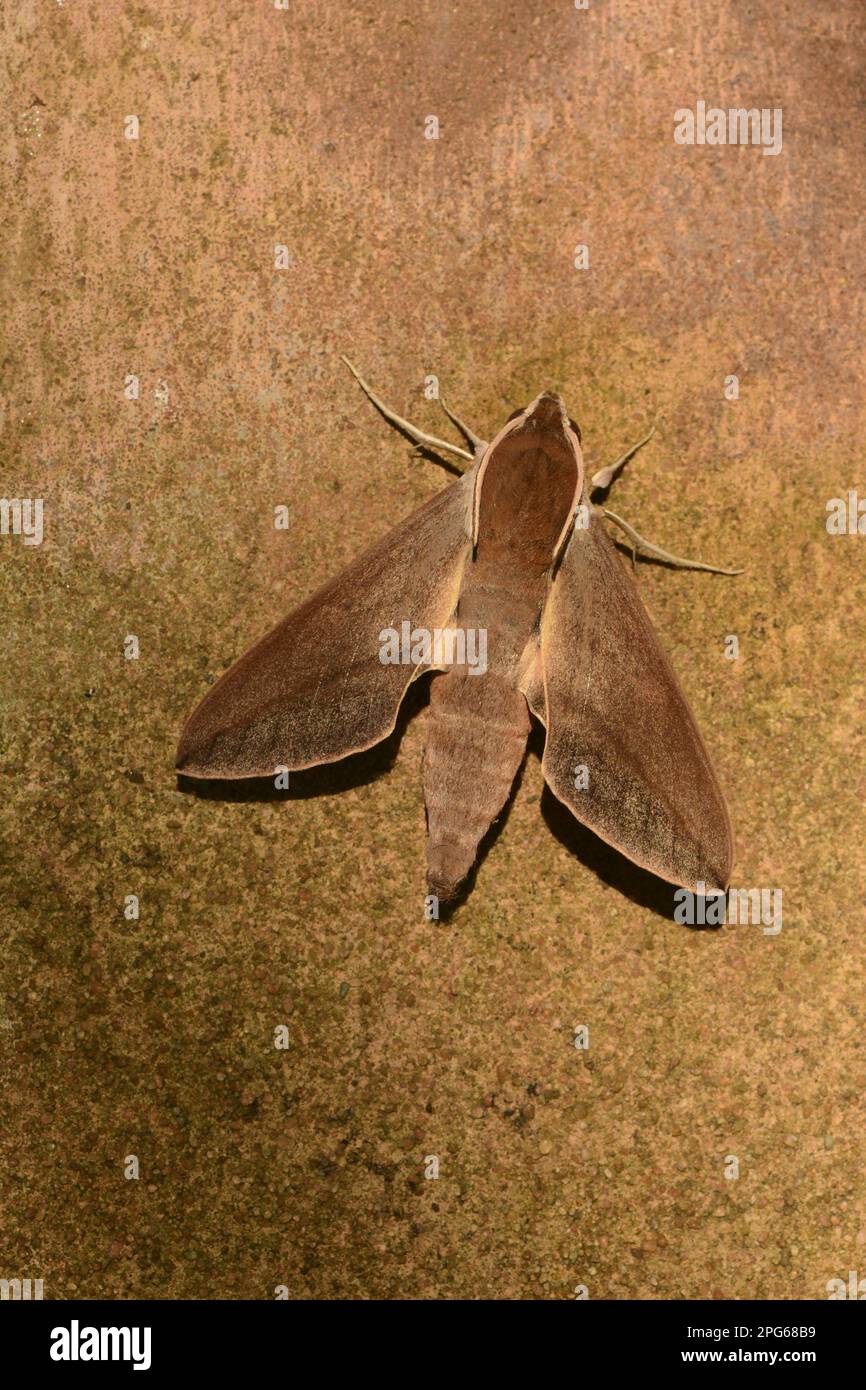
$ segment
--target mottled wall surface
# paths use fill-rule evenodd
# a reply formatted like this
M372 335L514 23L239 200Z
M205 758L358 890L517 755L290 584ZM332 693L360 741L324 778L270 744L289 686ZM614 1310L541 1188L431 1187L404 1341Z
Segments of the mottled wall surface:
M864 536L827 534L826 501L866 487L864 472L864 25L857 0L797 5L572 0L289 0L192 4L19 0L3 10L2 496L45 499L44 543L0 536L3 876L0 975L0 1276L44 1277L46 1296L270 1297L280 1283L298 1297L568 1298L583 1283L594 1298L813 1297L866 1260L864 1036ZM739 580L639 565L639 587L704 730L732 807L737 843L734 884L782 888L785 927L693 931L672 921L670 892L580 831L543 791L537 735L513 801L465 902L449 922L424 921L423 690L390 743L357 765L294 777L288 798L246 787L196 794L173 775L175 737L192 704L246 644L445 481L369 408L338 359L345 351L398 410L438 433L443 419L422 393L425 373L437 372L448 401L485 435L545 386L563 391L597 468L658 420L658 433L616 487L616 509L665 548L748 569ZM673 112L697 103L783 109L783 150L676 145ZM575 1025L590 1027L589 1051L574 1049ZM140 920L123 917L128 894L140 895ZM274 244L289 247L289 269L274 269Z

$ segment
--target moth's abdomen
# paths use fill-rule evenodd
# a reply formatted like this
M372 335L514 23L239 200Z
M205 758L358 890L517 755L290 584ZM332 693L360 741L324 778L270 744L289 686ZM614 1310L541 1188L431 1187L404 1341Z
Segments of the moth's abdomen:
M508 798L512 783L523 759L531 721L524 696L493 670L474 676L463 666L433 678L424 770L424 783L428 822L428 891L444 902L452 899L475 861L479 843Z

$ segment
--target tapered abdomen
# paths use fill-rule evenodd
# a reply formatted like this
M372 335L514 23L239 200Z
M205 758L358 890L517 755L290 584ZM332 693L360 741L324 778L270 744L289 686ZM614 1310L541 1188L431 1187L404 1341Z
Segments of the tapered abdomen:
M474 863L480 841L505 804L524 754L531 721L524 696L495 671L473 676L463 666L433 677L424 772L424 783L428 822L428 891L444 902L452 898Z
M481 489L476 550L465 570L454 626L467 632L479 636L474 649L479 652L483 633L486 670L459 665L433 678L424 776L428 821L428 891L445 901L452 897L473 865L481 838L504 806L523 758L530 726L529 710L519 684L527 647L533 647L557 539L565 526L579 480L576 456L566 444L561 402L545 400L524 428L504 438L489 456Z

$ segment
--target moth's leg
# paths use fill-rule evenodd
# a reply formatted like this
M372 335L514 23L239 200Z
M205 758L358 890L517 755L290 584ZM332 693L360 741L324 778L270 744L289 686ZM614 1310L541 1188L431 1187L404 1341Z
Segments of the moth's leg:
M487 448L487 442L481 439L475 432L450 410L441 395L438 402L445 414L460 432L466 441L472 448L476 458L480 457Z
M652 437L655 431L655 423L644 437L631 447L615 462L598 471L591 479L591 487L605 490L609 487L622 469L639 449L645 445Z
M416 427L390 409L368 385L354 366L344 355L340 359L345 363L371 402L380 412L388 423L409 437L419 450L427 450L444 451L456 455L469 463L473 463L475 456L462 447L427 434Z
M632 557L634 562L635 553L638 552L663 561L675 567L701 570L726 575L738 575L743 573L744 569L727 569L707 564L703 562L676 557L642 538L626 521L608 508L602 508L603 515L615 523L628 537L632 545Z

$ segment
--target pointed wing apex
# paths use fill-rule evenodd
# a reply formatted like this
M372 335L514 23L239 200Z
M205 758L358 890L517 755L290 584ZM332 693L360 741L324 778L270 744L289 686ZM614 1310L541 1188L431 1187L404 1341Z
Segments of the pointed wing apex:
M470 470L404 521L255 644L219 679L191 715L180 737L176 768L188 776L231 778L272 775L277 766L296 769L333 761L376 744L392 731L404 693L419 668L413 665L384 664L380 659L383 629L400 629L403 622L428 630L445 627L457 604L464 565L471 549L471 510L475 469Z
M733 855L732 833L726 806L698 728L636 590L597 513L590 507L590 527L573 531L544 611L541 630L544 712L539 714L548 727L542 770L551 789L585 825L636 863L673 883L693 889L699 881L714 890L728 887Z

